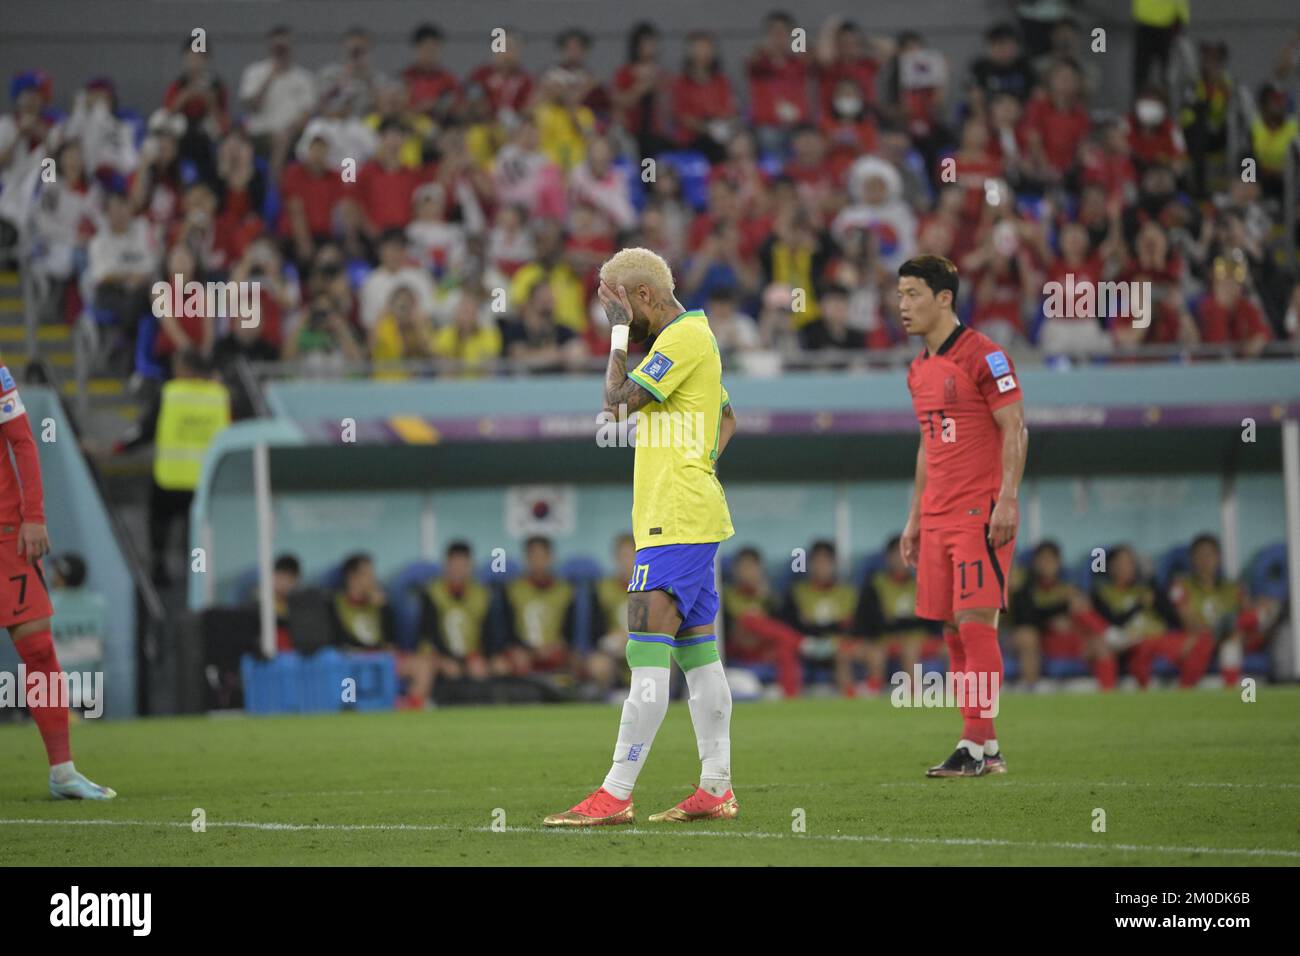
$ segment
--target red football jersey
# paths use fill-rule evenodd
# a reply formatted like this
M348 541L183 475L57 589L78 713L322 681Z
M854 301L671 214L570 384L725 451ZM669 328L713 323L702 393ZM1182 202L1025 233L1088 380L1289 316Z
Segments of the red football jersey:
M932 356L924 349L909 367L908 383L926 454L926 481L922 499L921 524L922 529L987 524L1002 481L1002 437L992 412L1023 398L1015 368L1001 347L986 336L960 324Z
M12 461L9 453L0 454L0 535L15 531L22 522L43 524L45 520L39 458L29 421L15 382L7 367L0 365L0 433L8 447L0 446L0 451L12 451Z

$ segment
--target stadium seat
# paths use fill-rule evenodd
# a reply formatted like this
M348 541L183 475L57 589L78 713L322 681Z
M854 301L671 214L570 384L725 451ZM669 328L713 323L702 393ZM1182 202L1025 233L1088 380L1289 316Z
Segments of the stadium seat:
M594 583L604 576L604 571L598 560L585 556L577 556L569 559L562 563L558 570L560 576L575 585L574 648L581 652L587 652L593 644L592 595Z
M265 157L257 157L254 162L255 168L260 175L265 186L263 205L260 211L268 232L273 233L281 210L281 196L275 179L271 176L268 162Z
M160 381L168 379L168 369L153 356L159 327L156 319L151 314L141 318L137 331L134 361L135 371L144 378Z
M885 566L885 555L883 551L879 551L860 556L852 562L849 581L857 587L863 586L877 573Z
M257 599L256 591L259 578L258 567L254 565L238 573L230 584L227 603L234 605L241 605Z
M333 566L319 576L316 583L321 588L327 591L338 591L343 587L342 560L339 563Z
M1288 575L1287 550L1284 541L1262 548L1250 562L1245 575L1245 580L1249 593L1255 597L1266 597L1281 601L1287 601L1289 588Z
M422 605L421 594L425 585L440 573L440 565L436 562L419 560L406 565L388 581L388 591L393 611L397 644L404 649L413 649L418 642L418 635Z
M1174 576L1187 573L1190 569L1190 545L1180 544L1166 551L1157 559L1155 571L1155 578L1158 585L1167 588Z
M346 270L350 286L354 289L358 289L363 285L371 270L371 266L363 260L352 260L347 263Z
M711 171L711 167L705 155L692 151L664 152L657 157L657 161L670 167L677 173L681 182L683 198L697 210L702 211L707 208L709 183Z
M628 160L621 157L613 162L612 166L624 179L629 200L634 208L639 212L643 210L647 199L647 193L641 177L640 167Z

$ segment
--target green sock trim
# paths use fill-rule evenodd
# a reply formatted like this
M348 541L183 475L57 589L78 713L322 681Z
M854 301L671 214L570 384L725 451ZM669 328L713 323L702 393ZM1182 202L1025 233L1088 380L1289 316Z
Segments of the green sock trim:
M702 643L698 643L683 647L673 647L672 656L684 673L698 667L720 661L716 638L711 638Z
M626 659L629 666L633 668L640 667L660 667L667 668L671 666L673 651L667 643L640 641L633 637L626 643Z

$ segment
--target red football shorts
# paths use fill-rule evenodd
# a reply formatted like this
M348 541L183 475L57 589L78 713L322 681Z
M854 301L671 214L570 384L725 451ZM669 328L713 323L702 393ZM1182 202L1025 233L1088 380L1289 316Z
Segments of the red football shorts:
M28 563L26 556L17 554L18 536L14 534L0 537L0 628L10 628L20 624L53 616L53 611L42 571L39 564L35 565Z
M971 609L1006 608L1008 574L1015 550L1015 538L994 551L988 543L986 526L975 525L921 530L917 574L916 612L920 618L948 622L953 620L957 612Z

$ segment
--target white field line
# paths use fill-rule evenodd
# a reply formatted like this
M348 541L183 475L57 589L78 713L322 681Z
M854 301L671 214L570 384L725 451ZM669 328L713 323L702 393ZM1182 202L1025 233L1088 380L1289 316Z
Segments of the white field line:
M1116 844L1051 841L1019 841L972 838L933 838L854 834L794 834L755 831L705 830L671 827L647 829L635 827L602 827L587 829L577 828L581 834L649 836L672 839L679 838L766 839L873 844L1109 851L1261 857L1300 859L1300 850ZM553 838L564 830L537 827L508 827L498 831L489 826L468 827L441 824L307 824L281 822L209 821L206 827L282 832L319 831L366 832L447 832L547 834ZM182 821L112 820L103 819L55 820L29 818L0 819L0 826L42 825L47 826L99 826L191 829L191 823Z
M1082 781L1078 780L1028 781L1001 777L990 779L989 786L1023 788L1101 787L1144 788L1158 787L1163 790L1173 787L1222 789L1300 790L1300 783L1270 782L1120 781ZM284 798L406 795L463 794L466 788L377 788L373 789L338 789L294 792L278 790L249 791L240 795L247 797L272 796ZM776 789L812 790L842 788L850 785L840 783L780 782L776 783L750 783L741 787L758 792ZM491 793L535 793L540 792L575 793L573 786L476 787L474 792ZM856 784L852 786L881 788L942 787L946 784L924 779ZM193 794L150 794L133 796L133 802L177 800L193 800ZM0 804L31 804L31 798L0 799Z

